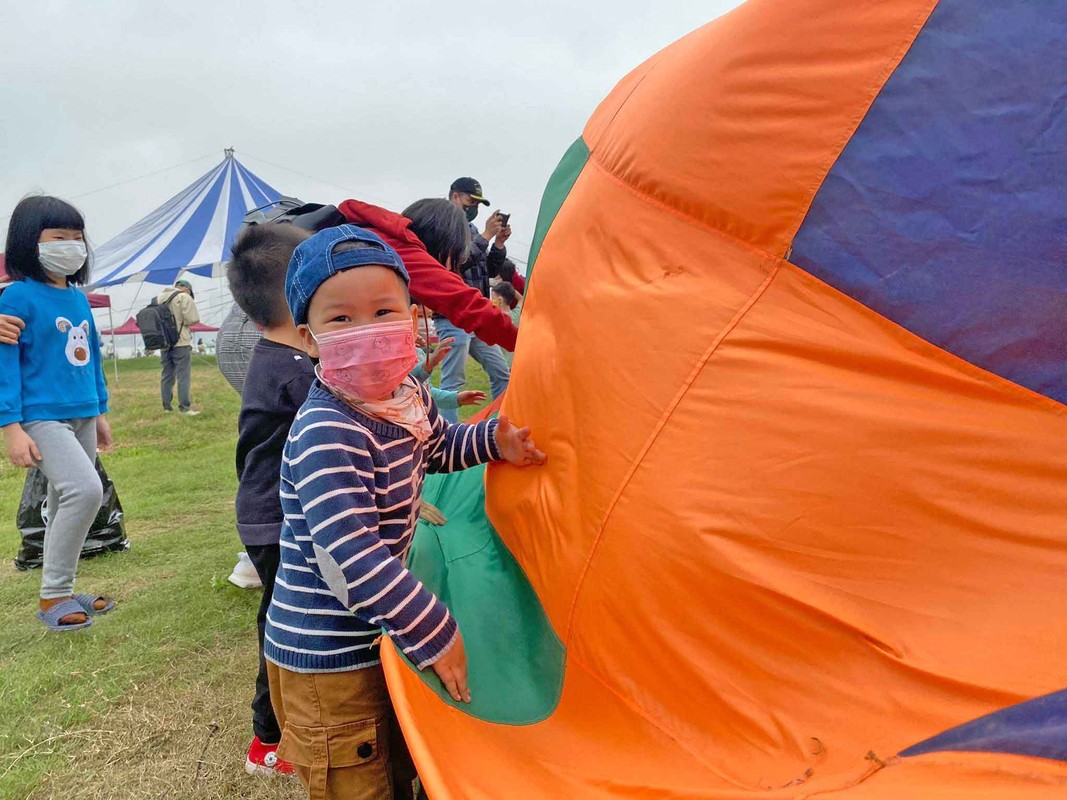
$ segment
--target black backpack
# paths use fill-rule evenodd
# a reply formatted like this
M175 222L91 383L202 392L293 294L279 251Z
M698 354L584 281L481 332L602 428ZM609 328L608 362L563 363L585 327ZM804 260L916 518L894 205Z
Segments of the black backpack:
M142 335L146 351L157 350L168 350L175 346L179 337L179 332L175 318L170 308L170 303L180 291L174 290L161 305L156 297L144 308L137 313L136 321Z
M306 203L293 197L282 197L277 201L249 211L243 221L245 226L268 224L290 224L302 229L314 232L346 223L346 219L335 206L315 203Z

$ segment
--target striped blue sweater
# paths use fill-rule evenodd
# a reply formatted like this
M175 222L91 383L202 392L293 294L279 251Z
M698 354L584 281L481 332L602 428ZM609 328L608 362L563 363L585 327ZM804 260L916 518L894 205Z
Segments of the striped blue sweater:
M360 414L316 382L294 420L283 454L280 495L285 522L281 534L281 560L266 626L264 653L267 660L295 673L349 671L379 663L378 638L383 629L420 670L434 663L452 644L458 628L447 608L404 567L417 519L425 472L451 472L501 458L495 440L496 420L473 425L449 425L438 413L425 386L419 384L434 434L422 445L406 429Z

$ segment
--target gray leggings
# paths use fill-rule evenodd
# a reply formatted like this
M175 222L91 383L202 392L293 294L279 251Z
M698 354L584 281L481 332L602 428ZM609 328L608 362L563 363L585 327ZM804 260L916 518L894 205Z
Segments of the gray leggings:
M42 457L38 467L48 479L47 507L48 515L44 539L41 599L55 599L72 595L79 557L90 527L99 510L103 494L102 484L95 467L97 441L96 417L61 421L36 421L23 423L22 427L35 443Z

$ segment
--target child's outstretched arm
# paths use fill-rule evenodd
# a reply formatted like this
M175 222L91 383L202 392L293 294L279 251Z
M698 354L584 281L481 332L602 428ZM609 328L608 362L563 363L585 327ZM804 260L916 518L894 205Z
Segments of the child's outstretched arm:
M419 670L434 664L453 646L459 628L446 607L413 576L386 546L397 542L406 534L407 520L380 524L374 484L375 467L367 447L367 434L341 415L323 410L310 410L297 417L283 463L281 491L285 513L304 516L310 541L297 541L303 553L330 590L349 611L370 624L382 626Z
M497 420L487 420L475 425L465 424L450 425L438 412L428 395L424 395L433 432L427 443L426 455L428 471L432 473L446 473L460 470L491 461L505 460L517 466L538 466L544 464L548 458L536 446L531 438L529 428L516 428L502 412Z
M422 385L423 400L428 410L428 416L432 432L425 449L427 469L429 473L448 473L465 469L502 458L495 436L497 420L489 420L476 424L449 424L440 413L427 388Z

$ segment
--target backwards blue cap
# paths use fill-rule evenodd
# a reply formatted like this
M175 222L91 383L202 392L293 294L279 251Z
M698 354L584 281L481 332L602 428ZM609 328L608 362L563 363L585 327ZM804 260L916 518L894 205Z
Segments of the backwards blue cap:
M311 298L322 283L337 273L352 268L369 265L384 266L396 272L406 284L410 283L409 275L398 253L374 233L354 225L346 224L322 230L297 246L290 260L286 277L286 298L295 324L306 324L308 308ZM371 246L338 253L334 253L335 247L346 242L362 242Z

